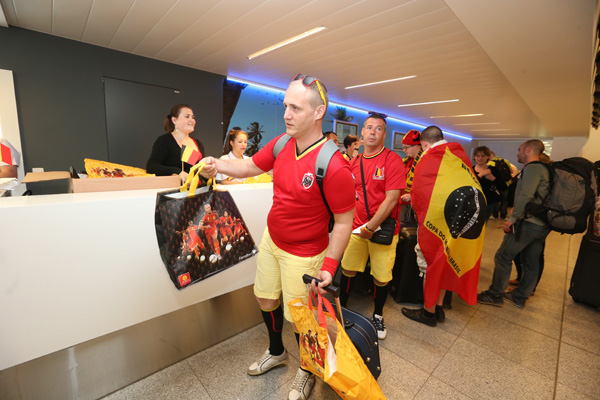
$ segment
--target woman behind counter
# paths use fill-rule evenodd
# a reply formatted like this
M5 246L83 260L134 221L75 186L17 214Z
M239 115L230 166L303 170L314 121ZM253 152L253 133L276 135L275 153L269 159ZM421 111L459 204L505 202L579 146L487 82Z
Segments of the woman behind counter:
M247 147L247 142L248 136L245 131L237 129L231 129L229 132L224 149L224 154L220 159L244 159L249 157L245 156L244 153ZM241 179L230 177L224 174L217 173L216 180L223 184L238 184L245 183L245 179Z
M196 122L191 107L185 104L178 104L173 107L170 112L165 118L164 123L166 133L158 137L153 145L151 154L147 162L146 168L147 172L158 176L179 175L181 182L185 182L189 171L192 165L181 161L182 145L184 141L189 138L195 142L201 154L200 159L204 151L204 146L200 141L190 136L194 130Z

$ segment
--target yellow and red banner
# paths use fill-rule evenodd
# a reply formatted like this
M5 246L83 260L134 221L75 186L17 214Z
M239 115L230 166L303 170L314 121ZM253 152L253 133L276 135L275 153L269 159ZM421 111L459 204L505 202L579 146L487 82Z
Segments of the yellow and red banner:
M0 165L5 165L14 166L19 164L20 155L18 151L6 140L0 137Z
M422 157L415 170L412 192L412 203L419 222L418 241L427 263L426 281L424 290L425 308L435 305L441 288L454 291L469 304L477 304L477 290L486 219L486 202L480 185L470 165L469 160L461 146L456 143L445 143L429 149Z
M202 155L196 143L192 138L188 137L183 141L182 145L182 149L181 160L191 165L195 165L199 161L202 159Z

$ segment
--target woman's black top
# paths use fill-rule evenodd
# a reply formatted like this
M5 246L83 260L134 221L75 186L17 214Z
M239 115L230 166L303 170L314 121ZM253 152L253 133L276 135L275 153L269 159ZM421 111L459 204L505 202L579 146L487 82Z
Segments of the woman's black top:
M473 169L475 173L482 188L484 194L486 198L487 204L492 204L500 201L501 199L500 195L496 187L495 181L492 181L484 177L479 177L475 168L475 165L473 165Z
M153 145L151 154L147 162L146 169L147 173L155 174L158 176L166 176L180 173L182 165L181 156L181 148L171 133L166 133L157 138ZM204 154L204 148L202 143L196 139L190 136L196 143L202 155ZM189 172L192 165L183 162L185 172Z

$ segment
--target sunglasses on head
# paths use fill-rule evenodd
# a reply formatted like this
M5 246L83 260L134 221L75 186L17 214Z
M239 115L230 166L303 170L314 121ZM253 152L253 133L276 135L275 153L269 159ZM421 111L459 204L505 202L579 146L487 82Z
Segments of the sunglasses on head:
M324 105L327 106L327 102L326 102L324 94L318 79L314 77L309 76L302 74L297 74L293 79L292 81L301 80L302 80L302 84L307 87L309 87L314 83L316 83L320 96L323 101Z
M372 111L368 111L369 117L379 118L384 120L389 116L385 114Z

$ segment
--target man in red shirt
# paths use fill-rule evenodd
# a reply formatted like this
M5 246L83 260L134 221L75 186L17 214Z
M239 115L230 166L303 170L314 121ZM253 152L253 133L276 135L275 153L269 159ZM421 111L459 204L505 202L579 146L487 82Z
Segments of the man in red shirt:
M202 227L207 238L210 244L212 242L212 248L214 257L210 257L212 263L220 259L221 259L220 249L220 245L218 240L217 229L217 225L219 218L217 214L213 212L211 207L208 203L204 205L205 213L202 219Z
M357 200L353 224L353 234L342 260L341 303L345 306L349 296L354 278L358 272L364 272L368 258L374 283L374 306L373 323L377 330L379 339L384 339L387 334L383 318L383 309L388 293L388 283L391 281L400 226L398 220L400 191L406 187L405 169L400 156L385 147L386 125L385 114L370 113L363 127L364 152L349 163L354 177ZM392 243L388 245L371 242L374 233L389 216L396 221Z
M324 195L336 221L330 239L328 230L330 217L315 177L315 162L320 149L327 139L322 135L322 124L327 108L327 91L324 84L313 77L298 74L290 83L283 102L285 109L284 117L287 133L291 138L275 158L272 150L279 136L272 140L252 158L242 160L205 158L209 171L215 168L218 172L238 178L255 176L273 169L273 204L268 216L267 226L259 248L254 292L261 309L269 335L270 346L260 359L249 367L248 374L259 375L284 362L288 357L282 341L283 318L293 321L288 308L288 301L298 298L308 301L306 286L302 281L302 274L309 274L323 281L317 286L312 282L312 290L324 292L322 288L331 284L333 276L350 236L355 203L353 180L348 164L337 151L331 159L323 183ZM300 367L289 394L289 400L307 399L315 382L315 376ZM278 300L283 294L283 307ZM296 332L297 342L300 335Z

